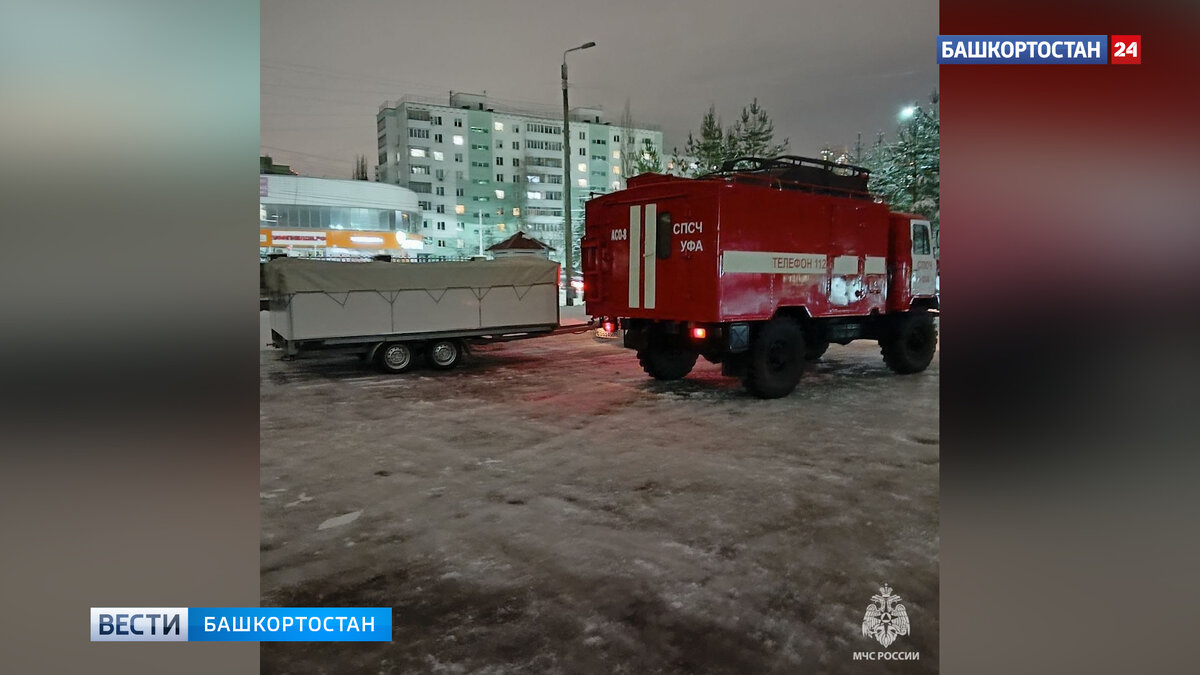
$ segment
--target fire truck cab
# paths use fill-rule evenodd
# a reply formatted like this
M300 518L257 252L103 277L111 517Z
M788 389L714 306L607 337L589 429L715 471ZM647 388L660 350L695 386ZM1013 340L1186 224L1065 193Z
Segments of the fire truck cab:
M726 162L719 172L693 179L647 173L630 179L627 189L588 200L581 250L587 312L609 327L624 329L625 346L635 350L645 372L664 381L685 377L700 356L722 365L723 374L741 377L749 391L762 398L786 397L799 382L805 361L819 360L831 343L847 344L854 339L878 340L886 364L899 374L923 371L933 359L937 337L933 316L939 311L930 221L920 216L893 212L867 192L868 169L808 158L785 156L771 159L742 158Z

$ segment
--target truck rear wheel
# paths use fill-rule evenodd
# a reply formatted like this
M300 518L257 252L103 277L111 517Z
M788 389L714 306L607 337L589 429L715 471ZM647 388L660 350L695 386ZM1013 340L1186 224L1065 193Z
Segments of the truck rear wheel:
M462 349L457 340L437 340L429 344L427 352L427 360L432 367L439 370L448 370L457 366L461 359Z
M401 373L409 369L413 365L414 354L410 345L402 342L384 343L375 353L375 362L379 370L386 373Z
M644 371L653 378L666 381L682 379L693 369L698 357L698 353L684 344L677 336L671 336L658 333L651 333L644 348L637 351L638 360Z
M883 358L888 367L898 374L910 374L920 372L926 369L933 359L937 343L937 333L932 316L925 312L912 312L901 316L895 321L889 334L880 341Z
M794 390L802 374L805 350L803 331L794 320L787 318L775 318L765 324L751 344L746 373L743 383L747 390L757 397L769 399L787 396Z

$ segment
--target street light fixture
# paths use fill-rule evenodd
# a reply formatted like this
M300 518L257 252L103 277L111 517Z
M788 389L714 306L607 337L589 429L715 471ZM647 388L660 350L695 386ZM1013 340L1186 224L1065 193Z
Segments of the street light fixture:
M594 47L596 43L590 41L579 46L564 51L561 69L563 108L563 141L564 158L563 165L564 179L563 183L564 207L564 237L565 241L564 262L564 277L566 285L566 293L565 302L567 306L574 306L575 290L572 284L573 276L573 263L572 256L573 240L572 231L571 162L568 93L568 72L566 54L570 52Z
M910 105L906 107L901 110L900 115L901 119L911 119L916 113L918 107Z

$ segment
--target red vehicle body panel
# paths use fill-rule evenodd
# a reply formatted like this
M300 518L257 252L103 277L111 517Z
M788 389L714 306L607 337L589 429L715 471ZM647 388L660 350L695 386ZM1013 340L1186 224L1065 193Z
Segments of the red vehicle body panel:
M890 213L886 205L862 196L852 197L717 177L686 179L650 174L629 179L630 188L592 199L587 204L582 256L587 312L594 316L714 323L768 320L782 307L804 308L811 317L863 316L908 310L913 300L909 282L913 273L910 222L921 217Z

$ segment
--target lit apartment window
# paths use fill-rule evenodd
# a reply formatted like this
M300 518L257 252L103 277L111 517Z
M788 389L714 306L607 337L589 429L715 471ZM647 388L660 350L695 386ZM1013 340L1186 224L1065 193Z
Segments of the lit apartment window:
M444 160L444 153L440 151L433 151L432 155L434 160L439 161Z
M619 189L620 183L619 181L614 181L611 183L611 187L614 191L615 190Z
M518 217L521 215L521 211L520 207L514 207L512 210L512 214L514 217Z
M615 159L619 160L621 155L620 151L618 150L614 150L612 154L612 158Z
M504 199L505 197L505 192L506 191L497 189L494 193L497 199Z
M543 193L539 191L527 191L527 199L534 199L538 200L543 199Z
M587 179L583 178L579 178L577 182L578 186L582 187L586 187L587 185Z
M618 166L613 166L612 169L612 173L618 175L620 175L621 172L619 164Z
M460 215L465 214L465 205L461 204L457 204L455 207L455 213ZM459 191L461 197L461 188Z
M497 131L504 131L504 124L501 122L495 122L494 125L494 130Z
M587 164L582 162L577 165L577 170L581 172L587 171Z
M454 145L462 146L464 143L464 139L462 135L453 135L452 141Z
M419 158L425 158L427 155L427 151L422 148L410 148L409 153L410 157Z

